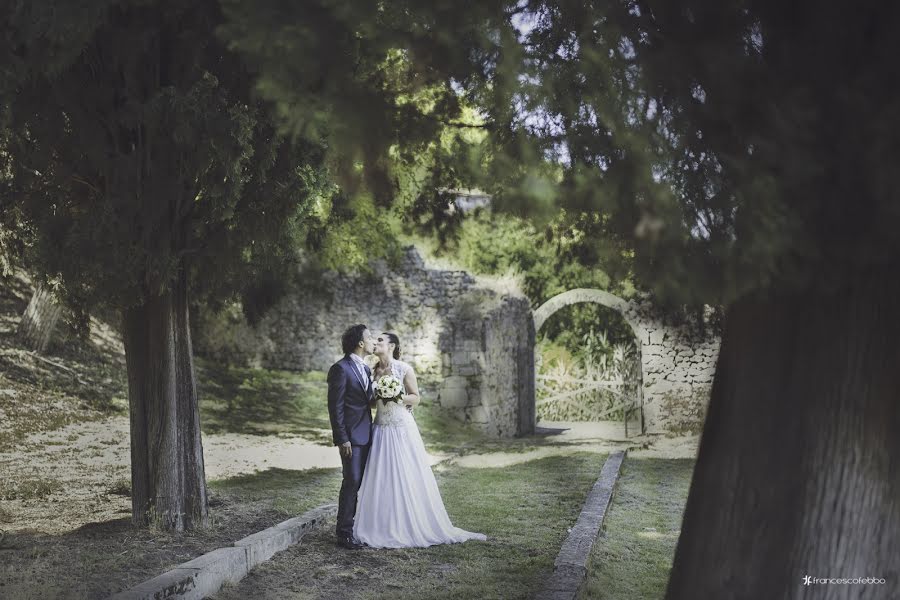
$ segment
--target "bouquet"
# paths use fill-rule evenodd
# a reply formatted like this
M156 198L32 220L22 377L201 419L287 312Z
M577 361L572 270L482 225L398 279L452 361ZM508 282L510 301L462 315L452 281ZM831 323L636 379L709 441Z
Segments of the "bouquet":
M401 405L402 401L402 394L403 386L401 381L392 375L383 375L375 384L375 390L376 396L386 403L390 401L394 401Z

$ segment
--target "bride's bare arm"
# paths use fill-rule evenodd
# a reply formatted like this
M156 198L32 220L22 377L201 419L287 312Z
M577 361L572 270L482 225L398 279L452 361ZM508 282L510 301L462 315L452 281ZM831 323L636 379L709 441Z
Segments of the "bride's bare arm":
M409 407L415 406L420 402L420 398L415 371L410 367L404 377L404 382L406 389L411 393L404 394L402 397L402 401Z

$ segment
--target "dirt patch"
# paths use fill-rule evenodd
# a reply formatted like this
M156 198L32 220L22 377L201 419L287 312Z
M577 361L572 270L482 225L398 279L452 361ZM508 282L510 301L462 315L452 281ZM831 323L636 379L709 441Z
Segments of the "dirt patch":
M252 502L219 494L212 496L216 518L209 529L189 535L169 534L131 526L129 517L121 517L88 524L66 534L57 536L30 531L7 534L0 541L0 597L21 600L103 598L156 576L183 562L222 546L231 545L235 540L270 526L286 517L263 502ZM125 504L127 500L115 504Z
M96 420L111 414L125 414L127 410L124 349L120 337L113 327L95 318L91 318L88 334L78 336L65 319L56 327L48 354L38 354L18 347L16 329L32 291L30 280L23 272L16 272L13 276L0 280L0 451L8 451L17 447L31 433L55 429L73 423Z

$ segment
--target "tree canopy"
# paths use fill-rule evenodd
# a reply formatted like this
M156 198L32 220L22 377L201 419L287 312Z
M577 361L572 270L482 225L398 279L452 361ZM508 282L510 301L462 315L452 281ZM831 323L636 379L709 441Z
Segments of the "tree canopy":
M345 161L359 160L379 198L389 198L390 157L421 152L439 124L458 122L460 105L474 107L486 136L466 149L459 145L433 163L432 189L460 183L490 191L498 208L535 217L566 209L572 227L596 242L598 258L609 243L635 247L637 273L665 297L726 303L751 290L773 286L821 285L897 253L897 207L888 174L896 157L895 94L894 9L837 2L784 5L774 2L655 1L553 2L524 0L516 3L443 4L404 2L370 5L319 3L311 9L271 3L229 3L231 47L251 55L261 69L259 92L279 104L284 126L295 132L329 130ZM426 88L434 95L433 103L410 103L406 100ZM308 60L332 49L326 60ZM342 115L322 126L325 115Z
M233 294L240 274L267 269L273 257L289 255L296 233L321 197L323 173L321 143L292 144L277 134L271 108L252 95L252 72L213 35L222 18L216 3L170 2L156 7L139 2L97 3L88 11L66 14L55 2L9 4L5 16L5 69L2 82L6 121L4 167L11 175L11 187L3 201L20 209L39 232L33 257L37 270L62 276L68 294L88 305L102 303L121 308L138 304L145 296L168 288L183 260L190 266L199 295Z

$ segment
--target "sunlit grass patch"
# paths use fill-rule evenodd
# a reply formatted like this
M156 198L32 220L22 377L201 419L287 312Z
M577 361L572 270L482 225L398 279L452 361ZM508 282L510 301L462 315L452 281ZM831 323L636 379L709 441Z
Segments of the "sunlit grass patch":
M667 583L681 526L682 517L695 461L684 459L637 459L628 457L623 465L620 480L605 522L603 533L594 546L587 579L579 596L581 600L655 600L664 598Z

